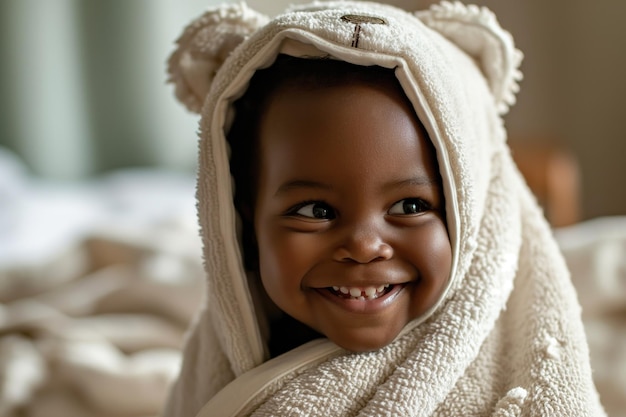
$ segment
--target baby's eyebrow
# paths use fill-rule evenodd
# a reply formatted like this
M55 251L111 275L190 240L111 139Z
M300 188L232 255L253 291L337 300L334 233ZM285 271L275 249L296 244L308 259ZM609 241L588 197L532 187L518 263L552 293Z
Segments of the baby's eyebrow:
M397 180L393 180L382 185L382 188L386 189L391 188L399 188L415 186L425 186L440 185L440 181L438 177L433 177L426 175L418 175L413 177ZM306 180L294 180L283 183L277 190L274 196L279 196L295 189L314 189L319 190L330 191L334 188L331 185L316 181Z
M294 181L289 181L281 185L276 192L274 196L278 196L294 189L300 189L304 188L309 189L325 190L328 191L333 189L330 185L315 181L305 180L292 180Z
M404 187L416 186L439 185L440 181L438 177L434 177L427 175L420 175L404 179L392 181L385 183L383 187L401 188Z

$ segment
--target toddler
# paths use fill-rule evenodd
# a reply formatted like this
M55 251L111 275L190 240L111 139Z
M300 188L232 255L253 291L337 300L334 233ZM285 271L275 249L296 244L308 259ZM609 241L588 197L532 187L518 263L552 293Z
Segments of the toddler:
M165 411L165 416L316 416L603 415L591 377L579 307L564 264L541 213L511 159L501 118L515 99L521 56L489 10L445 2L424 12L410 13L373 2L322 2L295 8L272 20L240 4L212 9L188 26L168 64L179 100L202 115L197 198L207 276L207 296L187 339L182 369Z

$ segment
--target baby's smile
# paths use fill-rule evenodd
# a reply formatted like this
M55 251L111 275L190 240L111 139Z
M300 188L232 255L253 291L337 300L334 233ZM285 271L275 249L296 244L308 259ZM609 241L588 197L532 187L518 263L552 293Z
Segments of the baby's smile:
M372 315L376 316L383 313L387 309L392 306L409 283L401 284L387 284L376 286L365 286L361 287L339 286L327 287L318 289L317 292L325 299L342 310L348 313L355 313L361 315Z

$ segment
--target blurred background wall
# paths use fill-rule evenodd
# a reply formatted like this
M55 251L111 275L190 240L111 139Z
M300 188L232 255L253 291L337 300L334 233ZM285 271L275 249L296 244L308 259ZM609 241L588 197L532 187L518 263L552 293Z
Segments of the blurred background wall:
M180 169L191 169L195 162L195 142L196 118L178 105L165 82L165 61L182 27L193 17L201 13L210 2L197 0L176 1L172 0L0 0L0 144L10 148L23 158L36 175L55 178L78 178L120 167L149 165Z
M19 155L36 176L63 179L78 179L120 167L135 166L160 166L177 170L193 171L195 163L197 119L174 101L171 88L165 85L165 61L182 27L206 7L219 1L203 0L0 0L0 144ZM619 0L551 0L474 0L496 12L502 25L512 33L526 57L522 68L525 75L517 105L506 118L511 138L521 142L557 144L571 150L578 159L582 172L582 190L583 218L626 213L626 196L622 183L626 178L626 134L623 127L626 63L626 2ZM304 3L296 0L249 0L250 5L268 14L276 14L289 3ZM434 2L426 0L391 0L388 2L412 9L423 8Z
M626 213L626 193L622 184L626 177L626 133L622 122L626 108L623 101L626 94L626 26L623 21L626 16L626 2L619 0L597 0L593 2L581 0L523 0L476 0L476 4L484 4L496 12L502 25L514 35L517 45L526 54L522 67L525 77L517 104L506 119L511 139L532 142L545 142L561 145L571 150L578 159L582 175L582 213L584 218Z

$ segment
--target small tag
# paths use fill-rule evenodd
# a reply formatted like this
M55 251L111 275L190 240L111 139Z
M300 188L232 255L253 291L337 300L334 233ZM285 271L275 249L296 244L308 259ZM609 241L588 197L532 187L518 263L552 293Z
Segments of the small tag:
M362 15L345 15L341 17L343 21L359 25L360 24L386 24L386 21L384 19L377 17Z
M361 25L366 24L388 24L384 19L378 17L362 15L351 15L343 15L341 18L342 21L350 23L355 25L353 37L351 45L353 47L358 48L359 39L360 37Z

